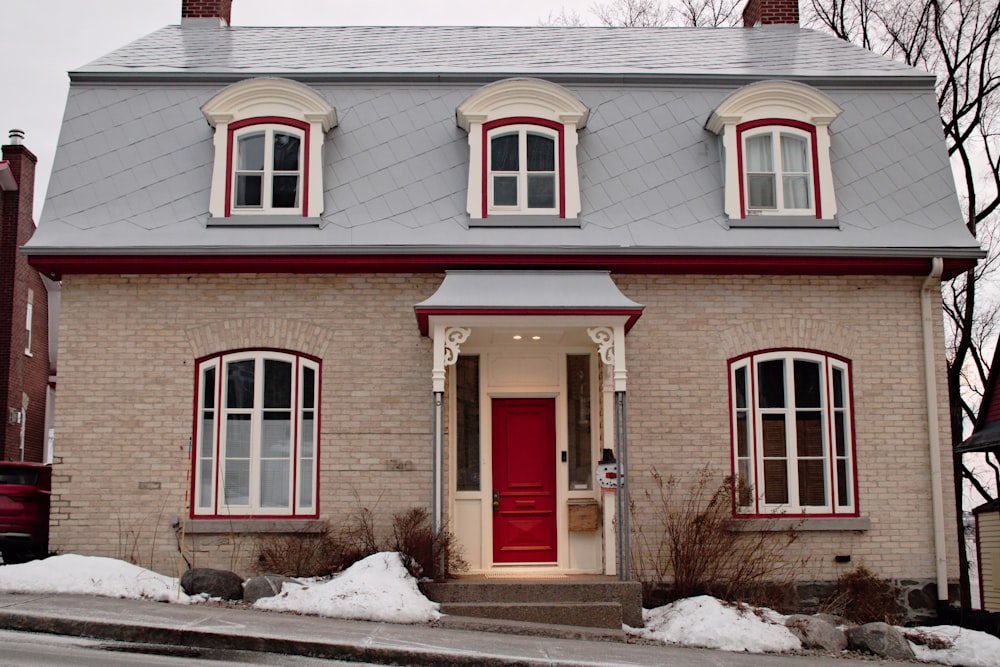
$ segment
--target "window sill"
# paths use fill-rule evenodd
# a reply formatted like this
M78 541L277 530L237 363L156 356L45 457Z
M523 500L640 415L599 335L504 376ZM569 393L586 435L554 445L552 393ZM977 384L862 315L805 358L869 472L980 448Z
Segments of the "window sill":
M753 215L740 219L731 219L727 222L730 228L800 228L839 229L839 222L835 219L818 219L814 216Z
M486 218L477 218L468 220L470 228L477 227L506 227L510 228L523 227L581 227L580 218L561 218L557 215L528 215L492 213Z
M295 533L299 534L320 533L325 529L325 522L313 519L311 520L280 518L272 519L241 519L237 520L221 519L194 519L186 521L185 530L186 534L221 534L272 533Z
M871 527L870 517L773 517L759 517L731 520L727 527L732 532L767 532L792 531L801 532L824 531L868 531Z
M240 214L236 213L228 217L209 217L206 223L207 227L319 227L322 219L318 217L304 217L300 214L275 215L259 214Z

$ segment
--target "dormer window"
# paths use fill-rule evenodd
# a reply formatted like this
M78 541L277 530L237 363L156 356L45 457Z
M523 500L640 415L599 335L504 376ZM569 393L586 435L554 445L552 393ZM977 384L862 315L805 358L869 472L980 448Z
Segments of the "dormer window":
M215 162L209 211L215 224L236 221L243 224L263 223L300 223L303 218L318 222L323 205L322 152L325 133L336 125L336 112L324 99L303 84L281 79L255 79L230 85L204 105L202 110L211 125L215 127Z
M725 191L725 210L733 226L740 226L740 221L749 218L745 224L757 224L769 219L777 224L831 226L816 221L833 221L837 212L830 156L829 126L842 110L820 91L803 84L779 81L750 84L730 95L711 114L706 127L722 137Z
M278 124L255 124L251 120L249 126L234 131L235 156L231 190L232 194L231 209L284 213L301 211L302 203L302 182L303 152L308 125L299 126Z
M576 153L577 131L585 126L589 111L576 97L560 86L537 79L511 79L484 86L457 108L458 124L469 132L470 155L467 208L472 226L577 226L580 210L580 195Z

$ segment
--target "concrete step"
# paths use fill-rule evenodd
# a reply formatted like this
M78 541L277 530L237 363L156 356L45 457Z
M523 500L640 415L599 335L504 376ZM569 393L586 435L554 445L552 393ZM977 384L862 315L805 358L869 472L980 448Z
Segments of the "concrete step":
M642 627L642 590L639 582L622 582L605 578L587 579L566 578L545 580L529 579L496 580L490 579L461 579L421 584L421 588L427 597L442 604L442 611L448 614L544 623L606 628L620 628L622 623L635 627Z

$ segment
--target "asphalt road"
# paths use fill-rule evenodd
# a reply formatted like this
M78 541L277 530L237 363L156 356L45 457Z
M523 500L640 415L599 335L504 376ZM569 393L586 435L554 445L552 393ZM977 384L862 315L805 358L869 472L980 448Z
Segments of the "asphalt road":
M362 667L373 663L352 663L267 653L114 642L56 635L16 632L0 630L0 667L221 667L255 665L290 667Z

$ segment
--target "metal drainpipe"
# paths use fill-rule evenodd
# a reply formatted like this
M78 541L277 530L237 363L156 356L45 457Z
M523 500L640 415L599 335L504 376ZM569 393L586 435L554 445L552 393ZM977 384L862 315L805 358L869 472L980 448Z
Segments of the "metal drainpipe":
M440 533L443 521L442 465L443 439L443 392L433 392L432 445L432 559L438 562L439 574L444 572L444 552L440 551L437 537Z
M941 448L938 412L936 371L937 352L934 343L934 317L938 310L932 307L933 300L940 300L940 281L943 269L943 259L935 256L932 260L931 271L925 279L921 289L921 307L926 397L927 401L933 520L938 598L939 602L948 601L948 588L942 481Z

